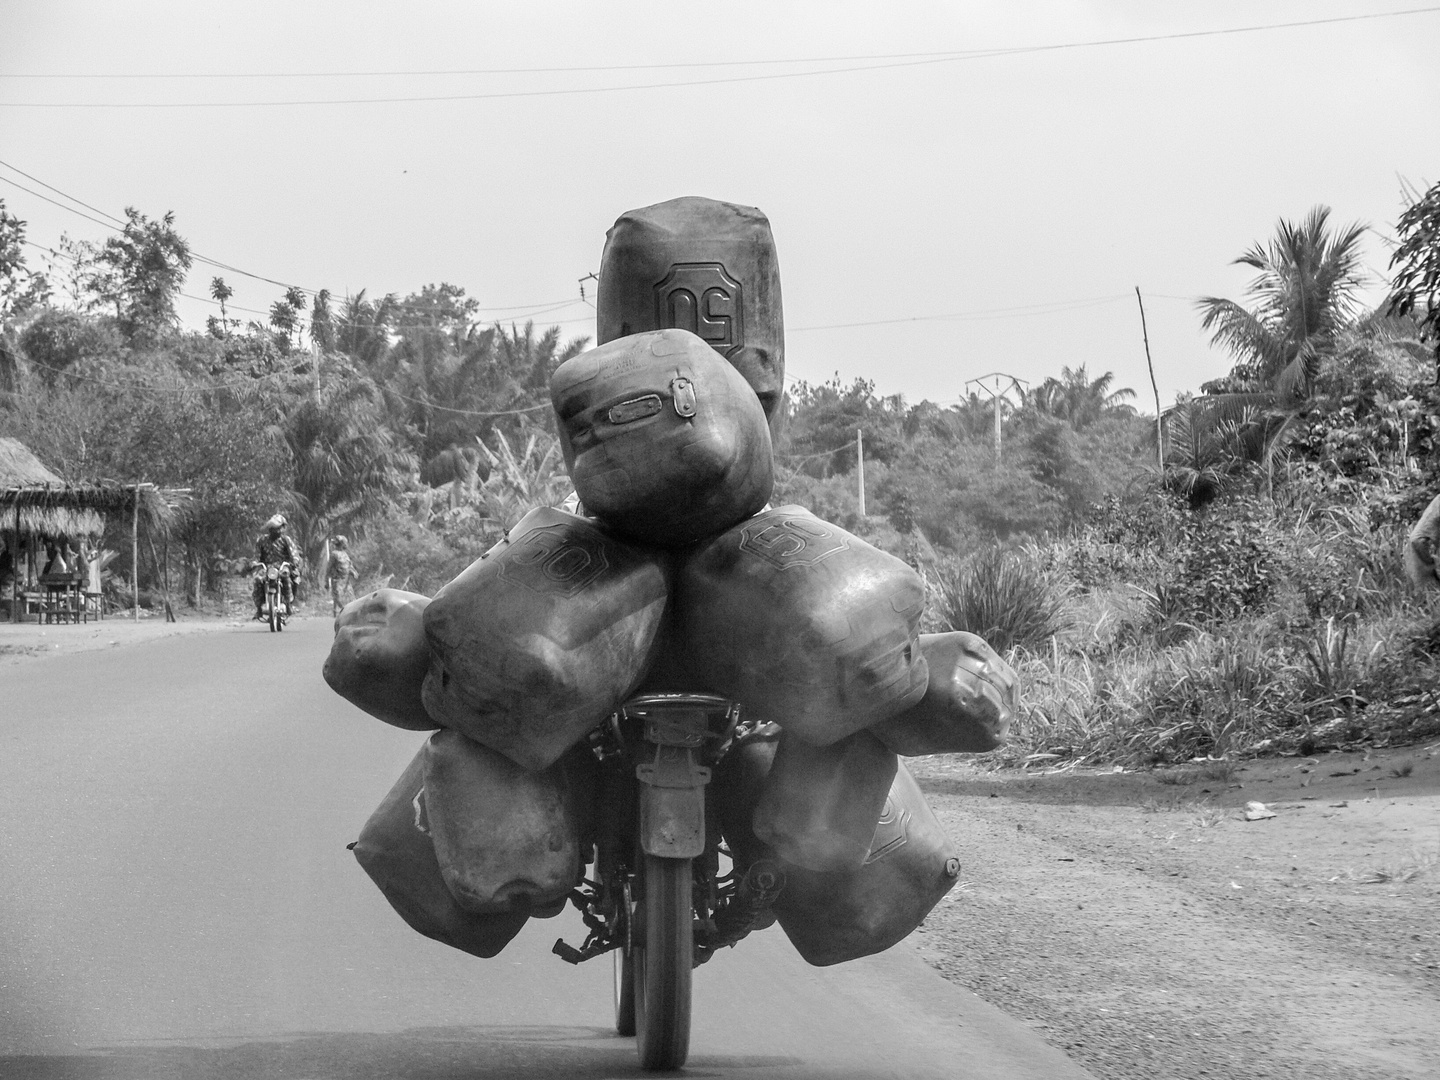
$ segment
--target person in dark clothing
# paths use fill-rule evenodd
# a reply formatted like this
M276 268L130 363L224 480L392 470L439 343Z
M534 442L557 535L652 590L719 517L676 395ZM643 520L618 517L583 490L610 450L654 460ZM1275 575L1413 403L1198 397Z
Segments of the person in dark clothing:
M299 550L293 539L284 533L287 522L283 515L276 514L266 522L265 531L257 539L258 565L266 567L289 563L289 593L285 598L286 614L290 613L294 598L297 594L301 566ZM264 621L265 587L264 575L256 575L252 597L256 607L255 619Z

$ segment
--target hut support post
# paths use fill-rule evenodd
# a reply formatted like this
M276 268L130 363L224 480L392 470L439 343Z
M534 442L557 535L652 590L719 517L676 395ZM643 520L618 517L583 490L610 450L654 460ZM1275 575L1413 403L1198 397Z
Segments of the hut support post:
M132 519L132 572L133 580L132 585L134 609L133 614L134 621L139 622L139 591L138 580L139 566L138 525L139 515L140 485L136 484L134 488L134 503Z
M18 624L21 620L21 603L19 597L19 578L21 570L19 555L20 537L20 507L19 498L17 493L15 512L15 524L14 539L11 544L12 582L11 613L11 624Z

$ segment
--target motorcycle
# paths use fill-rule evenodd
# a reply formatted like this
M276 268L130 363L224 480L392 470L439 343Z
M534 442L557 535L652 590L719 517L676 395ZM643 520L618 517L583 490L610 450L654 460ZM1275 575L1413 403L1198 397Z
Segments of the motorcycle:
M286 561L276 564L255 563L255 580L259 583L263 578L264 602L262 609L271 632L282 631L289 615L292 600L290 563Z
M715 813L706 813L707 787L714 767L751 729L740 721L740 705L712 694L658 693L632 697L590 735L590 748L598 762L597 831L589 864L593 873L570 895L589 932L579 949L557 939L552 952L574 965L608 952L613 955L615 1023L618 1034L636 1037L641 1068L652 1071L680 1069L688 1057L693 969L753 931L774 922L770 908L784 886L784 871L771 860L758 860L740 874L733 868L721 874L722 841Z

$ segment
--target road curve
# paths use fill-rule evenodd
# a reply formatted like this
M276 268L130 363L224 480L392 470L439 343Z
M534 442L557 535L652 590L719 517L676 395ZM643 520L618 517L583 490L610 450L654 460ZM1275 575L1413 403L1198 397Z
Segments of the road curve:
M608 959L571 969L548 952L557 935L578 943L583 931L574 913L531 924L499 957L483 962L418 936L401 922L344 849L424 738L374 722L329 691L318 675L331 635L328 621L314 618L275 636L255 624L6 666L0 694L0 1073L9 1080L344 1077L348 1080L563 1077L567 1080L638 1075L632 1042L612 1034ZM696 972L696 1021L688 1074L707 1077L1063 1079L1090 1075L1025 1027L941 978L905 943L883 955L829 969L810 968L774 928L748 939Z

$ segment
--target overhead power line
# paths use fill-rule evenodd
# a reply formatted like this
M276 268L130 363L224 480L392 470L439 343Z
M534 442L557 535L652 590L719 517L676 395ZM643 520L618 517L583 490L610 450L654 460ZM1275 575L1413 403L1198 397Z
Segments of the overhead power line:
M1061 301L1005 308L981 309L956 313L912 316L838 324L829 324L786 328L787 333L793 333L848 328L853 328L933 321L974 321L1022 317L1060 313L1108 304L1123 300L1128 301L1127 293L1108 296Z
M815 71L785 72L611 86L456 94L440 94L350 98L209 102L130 102L108 101L72 102L0 102L0 107L15 108L171 109L188 108L307 107L311 106L439 102L581 95L804 78L860 72L953 63L990 58L1228 36L1318 26L1354 23L1440 12L1440 5L1418 8L1212 29L947 53L920 58L870 64L852 64Z
M538 74L731 67L905 59L960 55L959 49L925 52L711 61L695 61L660 63L449 69L388 70L324 72L277 72L105 73L0 73L0 78L27 79L173 79L196 80L236 79L343 78L442 77L486 75Z
M71 202L107 219L101 220L31 189L4 176L0 176L1 181L59 208L108 228L115 226L123 227L127 222L59 189L1 159L0 165ZM512 312L517 317L542 314L570 306L577 302L573 297L529 304L481 307L475 310L486 312ZM293 287L312 296L318 291L296 286L234 267L229 264L214 260L192 251L190 256L197 262L287 289Z

